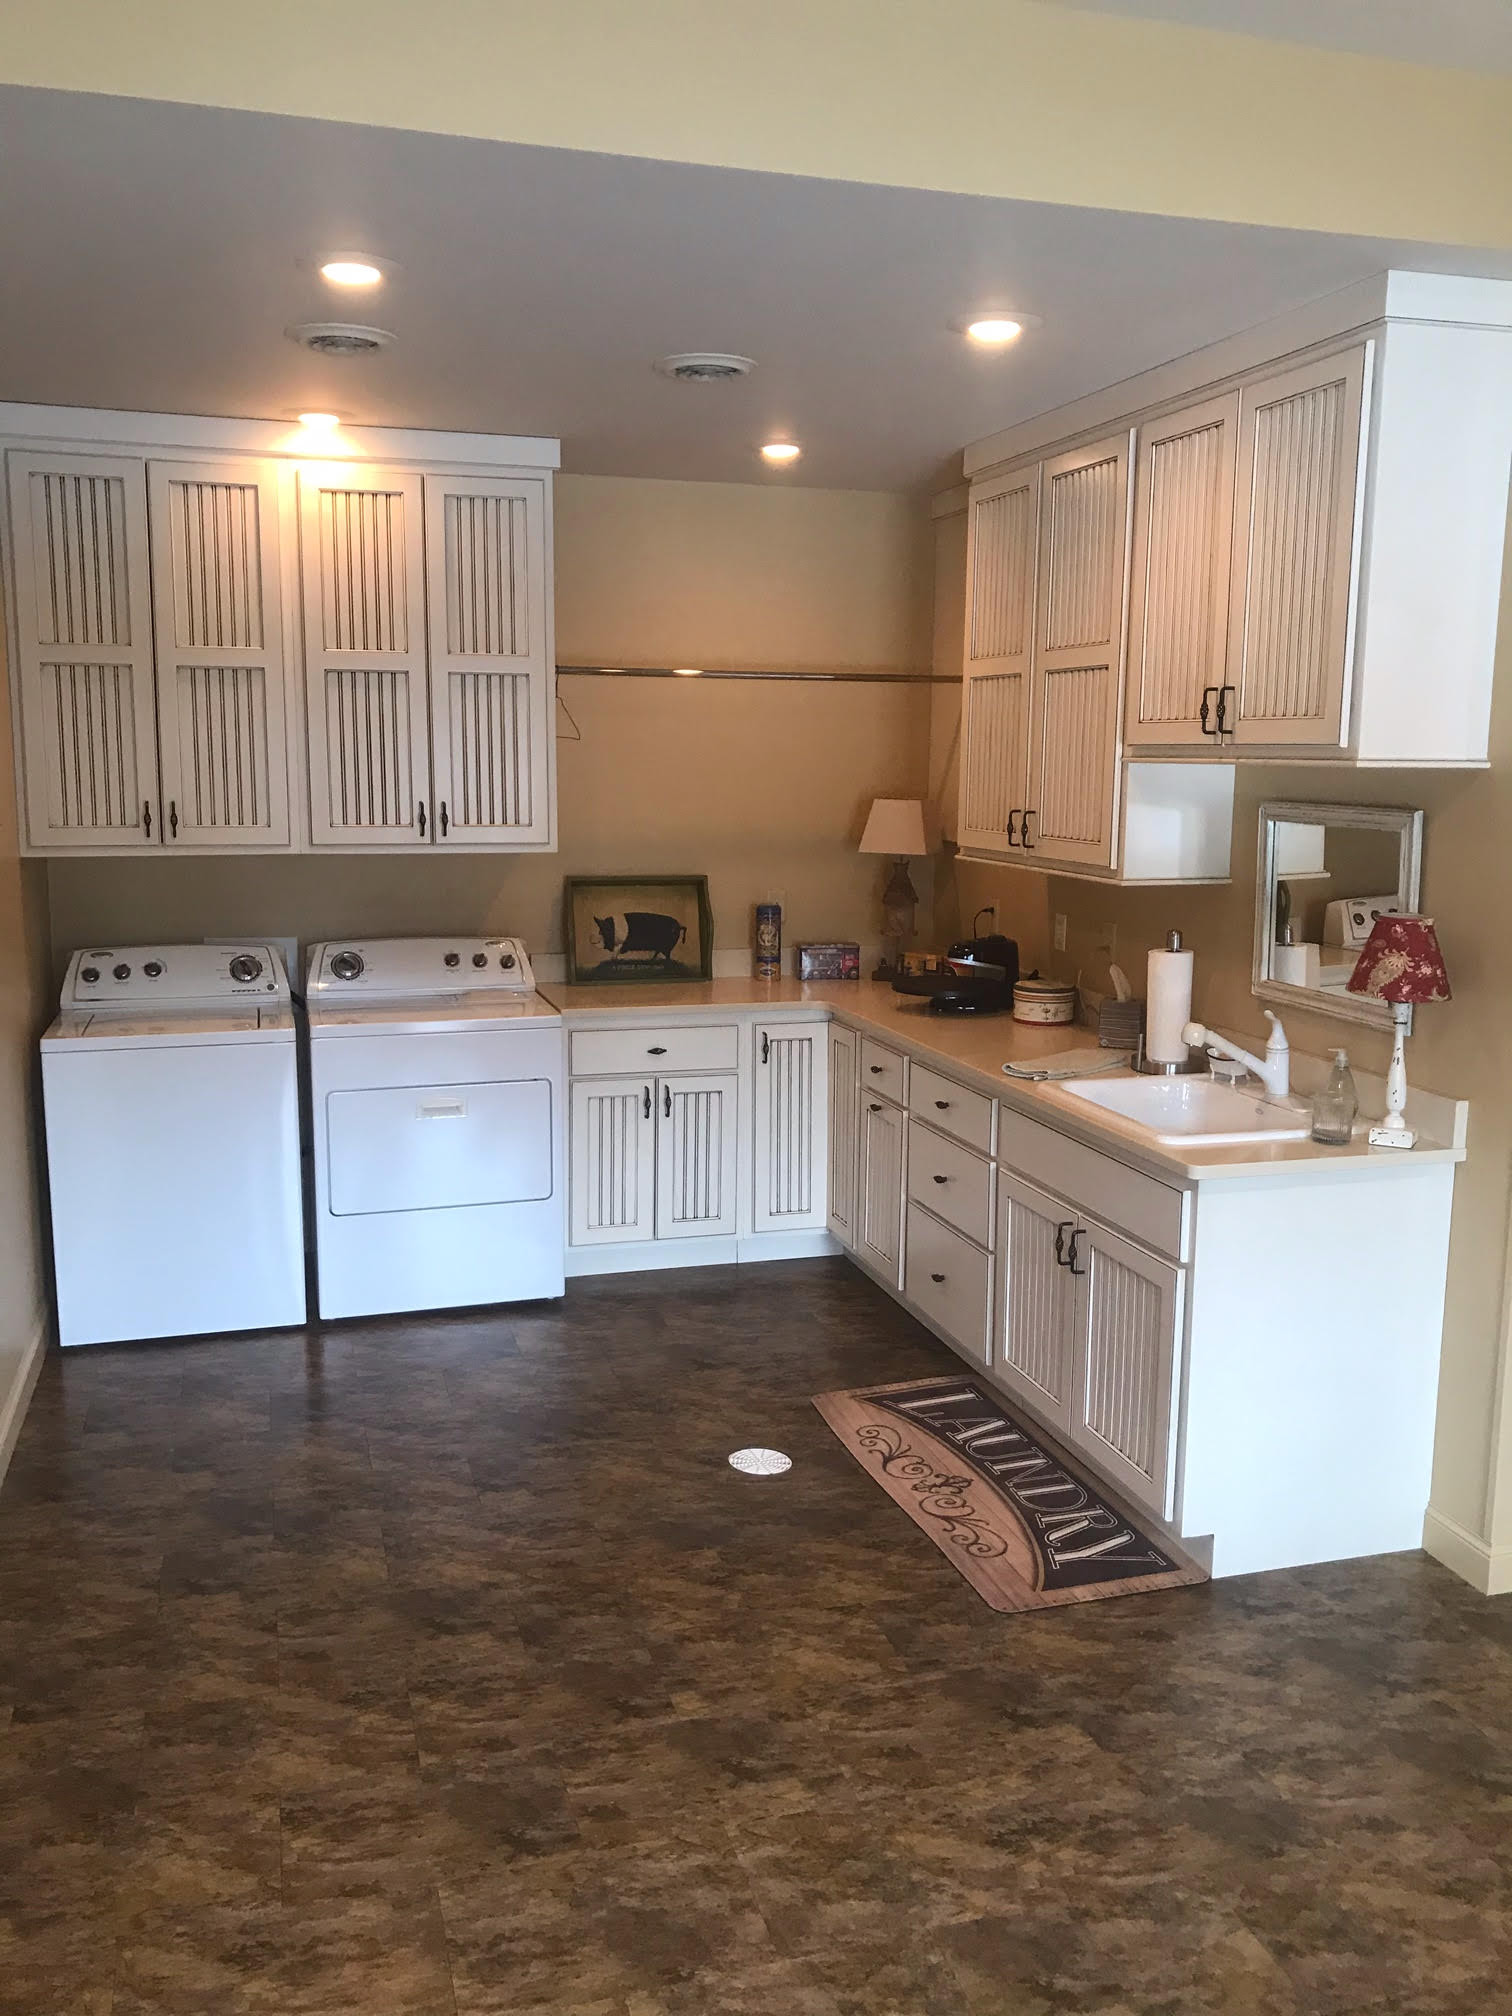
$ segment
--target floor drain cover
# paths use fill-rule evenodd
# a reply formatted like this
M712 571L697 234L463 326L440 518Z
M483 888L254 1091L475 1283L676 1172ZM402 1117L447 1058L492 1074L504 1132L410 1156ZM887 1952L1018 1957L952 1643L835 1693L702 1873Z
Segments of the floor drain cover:
M732 1452L728 1459L730 1466L743 1474L755 1476L773 1476L785 1473L792 1468L792 1459L782 1452L770 1448L748 1447Z

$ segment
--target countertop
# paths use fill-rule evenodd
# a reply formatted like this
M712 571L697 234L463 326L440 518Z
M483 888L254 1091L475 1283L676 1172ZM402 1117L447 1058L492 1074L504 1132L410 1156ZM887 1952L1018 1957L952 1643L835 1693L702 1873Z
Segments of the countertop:
M1369 1179L1405 1174L1415 1168L1464 1160L1463 1146L1422 1136L1414 1150L1371 1149L1362 1129L1346 1149L1306 1141L1188 1148L1154 1141L1136 1124L1089 1106L1058 1084L1011 1079L1001 1070L1005 1062L1029 1062L1081 1047L1098 1063L1108 1058L1088 1029L1078 1026L1043 1027L1018 1023L1009 1015L936 1015L924 999L896 994L888 985L870 981L805 983L786 977L773 983L741 978L676 984L577 985L542 983L537 991L561 1011L569 1025L603 1014L622 1021L627 1013L700 1018L737 1011L813 1009L830 1015L895 1046L1062 1133L1166 1178L1184 1183L1270 1176L1291 1179L1347 1173Z

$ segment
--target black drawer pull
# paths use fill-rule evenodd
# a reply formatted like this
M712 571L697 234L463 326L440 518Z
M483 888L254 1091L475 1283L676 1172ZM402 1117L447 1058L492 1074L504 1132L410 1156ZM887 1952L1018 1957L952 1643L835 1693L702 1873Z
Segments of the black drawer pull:
M648 1054L654 1056L660 1056L666 1054L666 1046L654 1045L648 1047Z
M932 1272L930 1277L933 1282L937 1284L943 1284L946 1278L945 1274L941 1272Z
M873 1064L868 1067L871 1074L876 1075L881 1075L885 1068L879 1064Z
M951 1102L943 1100L935 1100L935 1105L937 1110L944 1111L949 1109Z
M943 1174L934 1174L933 1179L934 1183L938 1185L943 1185L949 1180L947 1176Z
M868 1102L868 1110L874 1114L883 1110L882 1105L878 1102Z

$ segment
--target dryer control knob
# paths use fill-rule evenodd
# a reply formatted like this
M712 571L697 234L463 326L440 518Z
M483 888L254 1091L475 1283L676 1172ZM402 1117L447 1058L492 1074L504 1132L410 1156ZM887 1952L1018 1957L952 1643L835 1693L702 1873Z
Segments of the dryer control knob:
M482 968L486 966L488 962L486 953L478 952L472 955L472 963L475 968Z
M155 979L161 976L164 970L161 962L154 960L144 963L143 974L150 979Z
M243 984L249 984L261 977L264 969L262 960L253 954L240 954L232 958L229 965L229 973L233 981Z
M349 981L358 979L364 970L364 961L359 953L349 950L345 950L333 955L330 964L330 970L333 977L340 980Z
M119 981L124 981L130 977L131 971L129 964L122 962L115 965L112 970L114 978Z
M449 968L457 968L460 963L460 954L455 951L449 951L444 956L444 965Z
M87 966L80 969L80 979L86 984L96 984L101 977L99 968L94 966Z
M507 971L514 968L516 964L515 954L505 951L500 958L500 968Z

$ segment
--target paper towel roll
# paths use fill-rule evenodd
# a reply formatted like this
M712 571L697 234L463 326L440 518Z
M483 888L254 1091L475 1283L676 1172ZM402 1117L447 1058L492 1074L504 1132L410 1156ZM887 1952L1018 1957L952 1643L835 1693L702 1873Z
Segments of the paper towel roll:
M1146 1055L1153 1061L1164 1063L1184 1063L1189 1052L1181 1031L1191 1018L1193 955L1189 950L1152 950L1147 957Z

